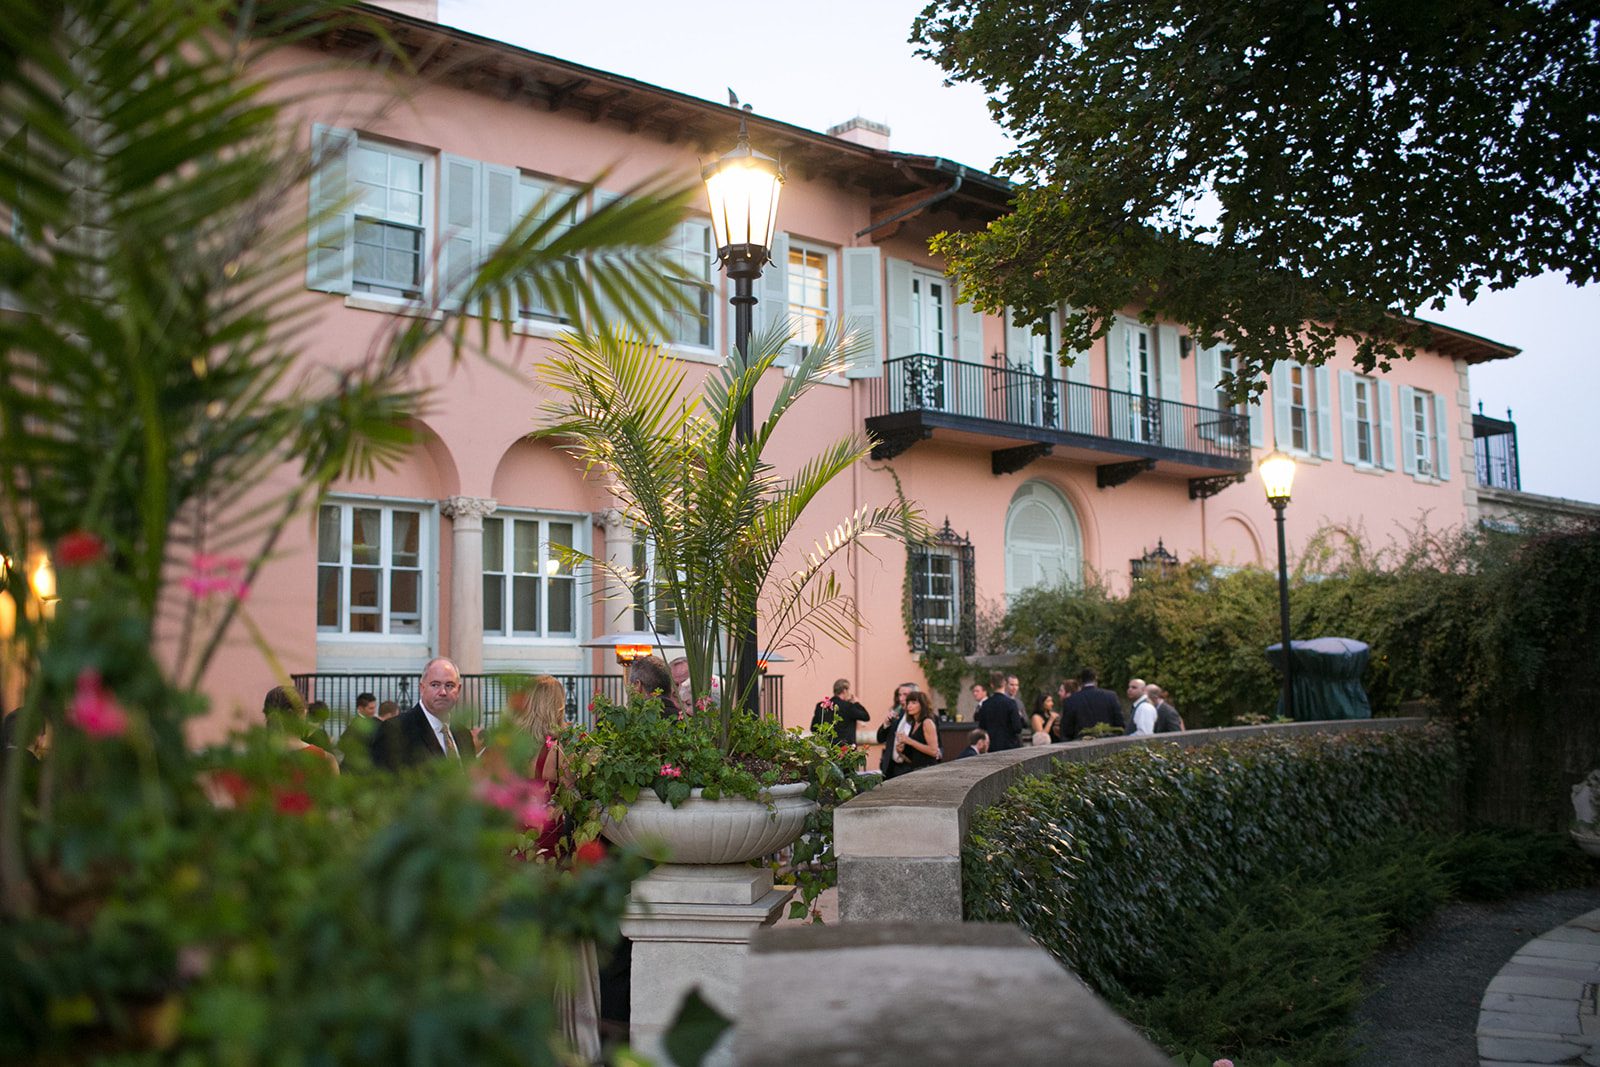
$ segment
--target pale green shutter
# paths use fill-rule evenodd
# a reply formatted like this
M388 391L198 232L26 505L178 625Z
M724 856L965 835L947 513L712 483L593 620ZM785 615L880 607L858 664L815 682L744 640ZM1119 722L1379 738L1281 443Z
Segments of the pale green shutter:
M1417 470L1417 459L1413 429L1414 421L1414 388L1402 384L1399 390L1400 407L1399 432L1401 444L1402 469L1405 473L1414 475Z
M849 378L879 377L883 374L884 346L881 318L882 299L881 288L880 250L873 246L843 249L842 256L844 312L851 331L860 331L871 342L853 357L846 373Z
M482 165L482 182L480 198L481 233L480 238L480 260L497 251L504 243L519 221L517 206L520 172L515 168L486 163ZM520 316L517 294L508 292L505 305L490 310L494 316L514 319Z
M890 257L885 259L884 266L887 287L886 300L888 311L888 359L893 360L914 354L914 333L912 319L912 268L909 262Z
M1316 439L1313 450L1322 458L1330 460L1333 456L1331 422L1332 399L1331 394L1330 375L1326 366L1316 366L1313 373L1314 387L1312 400L1314 405L1315 415Z
M356 141L356 134L350 130L315 124L312 131L312 169L309 181L309 200L307 288L345 294L352 292L354 253L353 231L354 213L350 195L351 158Z
M1434 398L1436 449L1437 456L1435 475L1439 480L1448 480L1450 476L1450 465L1449 458L1454 436L1452 432L1454 425L1449 417L1450 407L1444 395L1435 393Z
M1270 378L1270 391L1272 395L1274 415L1274 443L1276 448L1286 450L1292 447L1291 406L1291 391L1288 363L1280 362L1273 366Z
M482 165L478 161L446 154L442 159L441 216L443 227L439 284L440 306L453 309L461 307L461 296L483 254L479 210Z
M1179 335L1175 326L1159 324L1156 328L1158 386L1161 417L1162 443L1170 447L1182 448L1191 447L1185 439L1184 426L1184 410L1181 406L1182 392L1179 352Z
M956 286L955 320L957 339L956 353L959 360L969 363L982 364L984 360L982 328L983 316L965 300L960 288Z
M1064 409L1067 413L1067 429L1076 433L1088 434L1093 432L1093 392L1090 387L1090 363L1093 357L1091 349L1072 353L1072 362L1064 370L1066 398ZM1065 318L1070 312L1069 308L1063 307L1058 324L1063 327ZM1103 340L1095 346L1104 350Z
M1199 406L1214 410L1218 408L1217 391L1221 376L1221 350L1215 346L1198 349L1196 357L1196 372L1197 402Z
M1392 387L1390 382L1381 380L1377 382L1378 392L1378 424L1375 435L1382 466L1391 471L1396 469L1396 450L1394 441L1395 425L1393 413Z
M1356 406L1356 382L1354 374L1349 371L1341 371L1339 376L1342 454L1344 462L1354 465L1359 462L1358 439L1358 424ZM1375 454L1374 461L1378 458Z
M1004 311L1006 356L1008 362L1013 366L1031 366L1031 347L1033 331L1031 326L1014 324L1012 310L1008 308Z

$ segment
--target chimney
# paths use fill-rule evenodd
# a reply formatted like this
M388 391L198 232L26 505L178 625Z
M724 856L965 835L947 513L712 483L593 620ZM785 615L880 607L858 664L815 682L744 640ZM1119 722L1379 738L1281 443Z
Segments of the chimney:
M874 149L887 150L890 144L890 126L857 116L842 123L829 128L826 134Z
M438 0L368 0L373 6L388 9L404 15L430 22L438 23Z

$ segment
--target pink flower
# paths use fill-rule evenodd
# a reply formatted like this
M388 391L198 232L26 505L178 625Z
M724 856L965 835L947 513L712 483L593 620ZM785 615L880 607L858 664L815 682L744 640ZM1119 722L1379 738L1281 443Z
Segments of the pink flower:
M56 545L55 558L60 565L67 568L85 565L98 561L104 553L104 546L101 540L95 535L86 531L78 530L64 535Z
M75 695L67 718L92 738L118 737L126 733L129 725L129 718L112 693L104 687L97 671L87 668L78 676Z
M680 778L682 774L681 770L669 763L662 765L659 772L661 777Z
M825 710L831 712L834 707L834 703L831 697L824 697L818 704Z
M1222 1058L1214 1061L1211 1067L1234 1067L1232 1059Z
M713 705L713 698L708 695L698 698L694 703L695 709L699 712L704 712Z

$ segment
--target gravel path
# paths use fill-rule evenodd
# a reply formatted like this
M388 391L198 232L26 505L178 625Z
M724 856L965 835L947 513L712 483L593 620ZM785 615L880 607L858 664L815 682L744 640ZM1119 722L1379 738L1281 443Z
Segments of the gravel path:
M1480 1002L1488 982L1525 942L1600 905L1600 886L1530 896L1497 905L1455 904L1443 908L1410 943L1381 956L1368 976L1373 990L1357 1011L1363 1052L1355 1061L1357 1067L1479 1067L1475 1032Z

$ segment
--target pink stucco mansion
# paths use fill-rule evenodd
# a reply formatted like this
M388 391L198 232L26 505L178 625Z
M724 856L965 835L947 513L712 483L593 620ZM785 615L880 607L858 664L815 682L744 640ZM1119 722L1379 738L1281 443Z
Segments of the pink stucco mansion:
M945 159L891 151L888 130L856 119L825 134L751 116L751 141L788 167L772 264L758 283L758 317L780 311L811 321L848 317L871 335L874 349L792 415L772 459L780 466L851 430L875 435L875 456L838 480L817 504L807 541L859 506L893 500L896 482L952 538L912 550L891 541L854 554L841 572L869 623L853 643L780 665L785 719L800 725L835 677L848 677L877 716L897 682L918 678L915 642L958 640L980 604L1092 573L1125 590L1133 561L1160 546L1181 559L1275 565L1275 534L1253 463L1275 445L1302 460L1289 513L1291 551L1324 522L1353 522L1380 540L1424 521L1435 529L1478 520L1468 366L1517 354L1513 346L1439 328L1437 349L1377 377L1358 374L1348 359L1276 368L1261 404L1236 409L1215 391L1230 354L1196 347L1179 327L1127 317L1068 370L1052 363L1050 340L972 311L926 246L934 232L981 225L1006 209L1007 183ZM282 667L345 714L356 690L401 697L430 655L450 654L469 675L537 671L565 677L576 699L617 667L609 651L584 646L596 635L641 623L651 605L602 606L586 575L564 572L548 552L554 542L650 564L648 532L619 525L607 494L553 447L525 440L541 405L540 359L566 327L545 308L527 307L496 353L514 373L433 353L422 369L435 401L415 418L420 442L399 466L367 481L345 481L308 521L293 528L253 590L248 609ZM365 42L352 35L321 43L321 59L347 53L356 71L298 106L306 144L337 145L347 164L322 175L355 187L308 190L307 199L357 194L348 246L311 244L305 283L323 306L305 358L330 367L361 356L373 337L431 291L431 251L449 240L481 247L550 185L587 180L607 168L618 188L663 171L696 176L703 161L732 147L739 123L735 109L470 35L413 15L391 14L394 37L426 60L399 107L373 107L386 83L358 63ZM673 319L665 355L696 371L724 360L732 324L707 218L693 214L679 225L674 247L682 265L716 291ZM217 727L279 680L262 651L239 635L209 676Z

